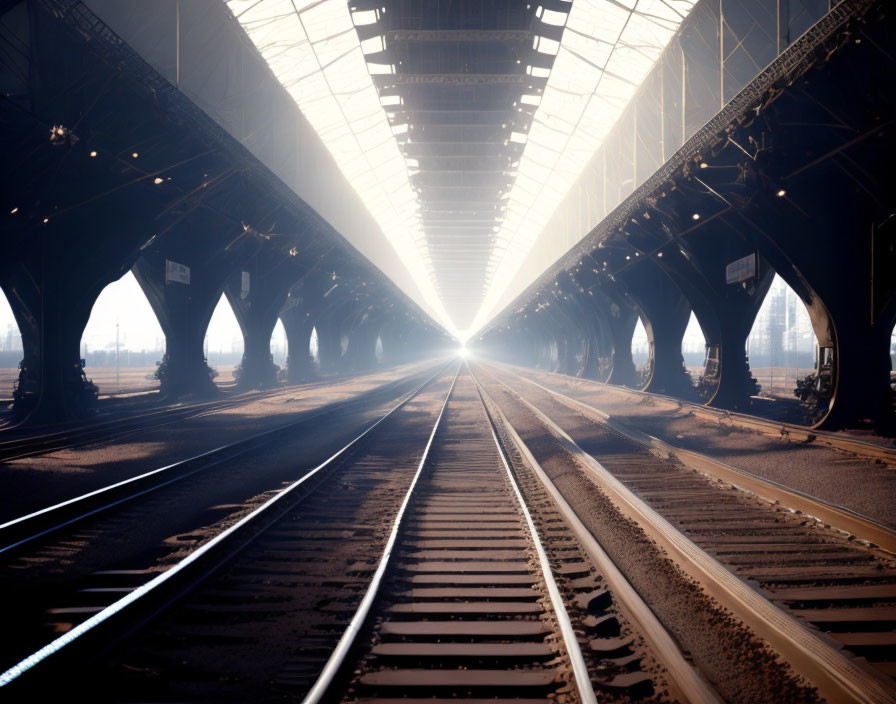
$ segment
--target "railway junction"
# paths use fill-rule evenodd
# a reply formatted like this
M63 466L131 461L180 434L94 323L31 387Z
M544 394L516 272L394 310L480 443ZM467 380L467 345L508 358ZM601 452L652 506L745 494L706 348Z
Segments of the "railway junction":
M0 701L401 703L712 704L896 702L896 192L893 188L896 24L891 6L878 0L108 0L0 0L0 334L0 448L0 588L7 608L0 637ZM229 323L230 358L212 337ZM159 349L136 349L153 327Z

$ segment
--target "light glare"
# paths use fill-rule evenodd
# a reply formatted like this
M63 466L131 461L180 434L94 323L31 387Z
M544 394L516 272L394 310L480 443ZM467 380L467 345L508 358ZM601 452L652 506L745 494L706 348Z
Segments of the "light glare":
M451 332L454 328L435 289L433 265L426 255L426 240L421 229L417 196L411 185L408 166L398 146L396 135L409 132L406 123L392 128L384 108L401 105L401 96L380 96L370 74L393 74L396 68L390 64L367 63L364 54L386 47L382 36L371 37L362 45L354 26L373 25L380 20L379 9L351 12L347 3L300 0L267 0L252 5L238 15L238 21L334 158L335 162L382 230L438 320Z
M607 0L573 3L560 42L538 37L533 39L533 50L557 54L537 108L534 114L501 230L498 234L488 270L493 272L483 301L470 327L480 329L497 309L527 255L542 234L547 223L605 139L693 6L695 1L642 0L637 3L618 3Z

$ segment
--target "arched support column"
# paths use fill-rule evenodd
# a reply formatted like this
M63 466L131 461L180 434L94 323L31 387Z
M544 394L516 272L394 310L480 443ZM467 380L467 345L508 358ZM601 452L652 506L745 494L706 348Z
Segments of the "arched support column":
M268 388L277 384L277 374L279 369L273 361L270 349L270 341L277 319L277 314L254 314L250 312L245 317L238 316L243 333L244 345L244 351L239 370L238 385L242 388Z
M644 317L644 323L651 349L652 368L643 390L693 399L695 394L690 378L686 371L681 350L683 337L691 312L689 303L675 283L658 268L649 262L644 262L626 278L617 277L618 284L639 307ZM629 350L632 341L629 337Z
M287 382L294 384L315 377L315 370L313 360L310 353L310 340L314 324L311 313L301 305L292 305L283 309L279 315L286 331L288 347L287 370Z
M600 327L604 332L610 368L608 374L602 380L609 384L632 387L636 385L636 370L632 355L632 338L638 318L638 311L624 296L610 290L596 290L591 292L594 299L593 318L600 322Z
M681 341L692 309L701 327L707 344L706 364L698 387L699 396L710 406L740 410L749 406L751 397L759 389L750 371L745 349L746 341L765 294L774 276L764 262L759 262L758 277L741 283L727 284L725 273L727 264L755 253L755 247L741 236L737 227L722 214L706 224L692 225L685 242L682 237L680 219L656 206L650 217L633 223L628 241L644 251L656 251L664 256L642 262L627 280L638 278L638 284L630 284L636 297L648 285L648 276L665 274L663 284L682 304L676 312L674 330L677 341L668 340L666 344L677 347L674 353L676 372L686 384L687 396L693 397L692 385L684 367L681 351ZM667 208L676 205L680 212L707 213L719 208L716 197L701 187L687 183L679 185L671 202L663 205ZM662 319L647 309L656 303L645 301L644 309L652 328L665 327ZM662 363L657 352L656 365Z
M536 339L535 362L533 366L537 368L550 372L555 372L557 369L557 364L559 356L558 344L556 339L551 330L547 329L543 321L539 320L537 324L530 326L531 333Z
M683 296L676 299L661 302L653 301L646 313L645 327L651 347L653 368L643 390L650 392L668 394L687 398L693 396L691 381L686 372L681 351L683 337L690 315L690 308Z
M632 309L625 307L619 307L609 312L608 323L612 338L611 359L611 371L606 383L630 387L635 385L636 372L631 350L633 334L638 318L637 313Z
M821 427L836 429L852 425L858 420L871 420L878 431L891 435L896 429L890 380L891 364L889 350L894 317L873 326L868 325L861 315L846 315L834 318L837 335L834 388L829 411L821 423Z
M35 279L34 274L24 267L18 266L4 272L2 283L22 336L23 358L14 396L13 417L34 426L80 418L90 413L97 398L97 387L88 380L81 365L79 348L81 336L89 318L93 305L106 283L91 285L75 272L47 271L48 267L42 269L43 277Z
M377 318L373 316L368 316L349 334L349 342L345 357L350 368L355 371L366 371L377 367L376 350L376 344L380 334L380 325Z
M225 273L211 268L191 268L190 284L172 281L165 282L165 255L151 254L138 260L133 271L158 319L166 337L166 350L158 371L161 395L170 398L188 396L207 397L219 393L205 358L204 341L208 326L224 285Z
M238 383L241 388L268 388L277 384L279 368L274 364L270 349L270 340L280 312L286 299L290 284L288 269L278 269L276 262L266 262L264 257L258 255L246 265L246 270L238 271L227 284L225 292L239 323L244 338L244 351L238 374ZM243 287L244 278L249 290ZM277 276L282 272L287 276Z
M318 345L321 374L338 374L344 371L342 348L342 329L339 321L330 316L319 318L315 325L318 333Z
M749 284L754 290L751 296L721 299L716 302L716 315L722 323L715 334L706 335L707 343L707 362L704 373L708 378L712 370L713 360L717 360L717 377L716 388L707 405L734 410L745 410L750 404L749 397L758 393L758 384L752 374L746 352L746 342L764 298L774 278L774 272L767 268L760 272L760 277Z

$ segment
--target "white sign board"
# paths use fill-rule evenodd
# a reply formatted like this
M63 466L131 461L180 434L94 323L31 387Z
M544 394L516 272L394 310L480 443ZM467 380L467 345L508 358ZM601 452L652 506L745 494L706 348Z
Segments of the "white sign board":
M190 268L182 264L166 259L166 283L177 282L189 285L190 283Z
M250 273L243 270L241 278L241 298L246 299L249 294L250 290Z
M726 284L732 284L742 282L758 276L758 256L754 253L730 263L726 267Z

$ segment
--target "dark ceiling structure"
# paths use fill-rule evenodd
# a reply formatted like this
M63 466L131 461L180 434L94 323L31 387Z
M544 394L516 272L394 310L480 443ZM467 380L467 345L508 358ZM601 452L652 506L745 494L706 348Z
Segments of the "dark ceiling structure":
M36 425L90 414L97 394L80 358L80 337L103 288L132 270L166 335L166 349L157 371L163 397L215 394L202 340L221 293L229 298L245 341L238 383L247 389L279 383L270 352L270 336L279 318L284 325L291 349L286 377L295 382L315 374L309 362L309 342L316 328L322 372L335 373L374 367L378 339L391 364L452 343L449 334L244 146L159 73L79 0L21 2L0 17L0 202L4 208L0 244L0 283L21 332L24 351L14 398L14 417Z
M514 362L707 403L725 409L756 413L757 384L745 344L774 276L781 276L806 307L817 343L814 370L796 383L794 393L805 405L803 422L828 429L863 424L891 431L896 423L890 349L896 318L896 194L891 177L895 107L892 87L896 64L889 50L896 28L890 8L872 0L844 0L824 15L746 85L650 177L494 319L478 338L482 349ZM689 375L682 358L682 338L692 311L706 339L706 358L696 382ZM632 359L632 333L639 318L649 339L650 357L639 377Z

